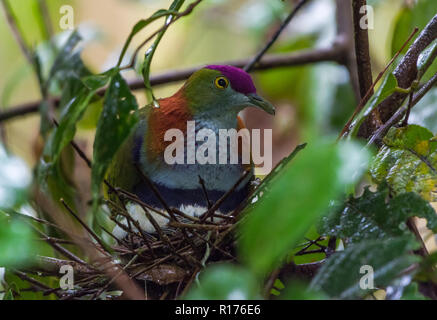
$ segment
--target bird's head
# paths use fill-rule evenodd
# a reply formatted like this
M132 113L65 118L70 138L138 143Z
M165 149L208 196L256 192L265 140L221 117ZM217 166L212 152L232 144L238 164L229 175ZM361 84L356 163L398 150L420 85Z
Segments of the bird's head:
M273 105L258 95L252 79L250 75L241 69L232 66L224 65L209 65L195 72L187 81L182 89L185 95L191 103L189 107L193 113L210 115L227 113L236 114L247 107L256 107L261 109L270 114L275 115L275 109Z

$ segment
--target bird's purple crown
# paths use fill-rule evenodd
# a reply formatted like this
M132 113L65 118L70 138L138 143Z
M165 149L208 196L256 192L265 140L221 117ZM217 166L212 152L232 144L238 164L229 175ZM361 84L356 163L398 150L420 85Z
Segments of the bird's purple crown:
M233 66L225 65L207 65L206 68L219 71L225 76L229 79L232 88L237 91L244 94L256 93L256 89L251 77L248 73L241 69Z

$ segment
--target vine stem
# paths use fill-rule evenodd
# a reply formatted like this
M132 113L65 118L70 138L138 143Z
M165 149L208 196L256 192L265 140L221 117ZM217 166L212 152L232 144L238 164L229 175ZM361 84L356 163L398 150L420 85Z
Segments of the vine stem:
M250 72L262 57L271 47L276 41L279 37L281 33L282 33L299 10L301 8L310 0L301 0L293 9L291 12L281 24L277 31L275 32L271 38L265 45L254 57L254 58L249 61L244 68L245 72Z

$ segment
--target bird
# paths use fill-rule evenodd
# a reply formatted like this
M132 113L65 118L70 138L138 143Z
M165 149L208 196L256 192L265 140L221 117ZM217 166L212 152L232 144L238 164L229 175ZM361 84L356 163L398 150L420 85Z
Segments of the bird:
M217 134L220 130L241 129L245 128L244 123L239 114L246 107L256 107L272 115L275 115L275 107L265 99L259 96L251 76L242 69L228 65L207 65L192 74L175 94L139 109L139 120L113 158L106 174L106 179L109 185L134 195L147 205L161 211L167 207L175 208L189 216L198 217L205 213L210 205L214 203L233 187L233 191L217 209L217 213L226 214L231 212L249 195L254 177L254 163L248 163L187 163L188 151L184 150L182 162L170 163L166 159L166 148L173 142L165 140L168 130L180 130L186 140L182 145L186 147L188 143L188 122L194 122L196 135L203 129L208 129ZM125 206L129 214L145 232L153 234L157 232L153 223L147 217L142 206L134 201L128 201ZM164 216L150 210L156 223L166 231L170 220L168 216ZM118 238L124 238L128 233L118 223L112 233ZM105 192L106 197L114 201L118 201L117 196L107 188ZM235 188L235 184L244 176L243 180ZM126 226L128 222L124 219L121 223ZM242 150L241 144L238 149L238 153ZM200 145L197 140L194 145ZM220 145L215 152L220 151ZM241 154L237 154L240 161Z

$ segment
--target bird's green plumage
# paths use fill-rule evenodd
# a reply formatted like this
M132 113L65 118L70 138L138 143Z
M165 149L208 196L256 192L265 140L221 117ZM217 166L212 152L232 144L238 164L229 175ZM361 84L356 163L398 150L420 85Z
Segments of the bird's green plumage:
M199 198L200 189L199 176L204 180L208 193L216 200L233 186L245 170L245 166L241 164L185 164L169 165L164 160L164 151L169 142L164 142L164 135L167 130L176 128L184 132L188 121L194 120L198 129L207 128L217 133L221 129L238 129L237 118L239 112L248 106L259 106L270 113L274 110L272 106L253 93L240 93L233 88L254 88L252 83L247 84L233 83L229 79L241 79L241 70L231 67L224 67L225 73L215 69L204 68L196 72L189 78L178 92L171 97L159 100L160 108L155 108L150 105L140 109L140 120L132 131L115 156L107 173L106 179L113 186L135 194L142 200L154 206L159 206L147 188L135 165L136 163L141 169L152 181L175 207L202 202ZM238 202L247 192L249 176L236 190L237 195L233 201ZM221 87L217 86L218 77L225 78L229 85ZM118 201L116 194L106 194L111 200ZM232 208L233 204L228 204L226 211ZM244 74L246 78L251 76Z

